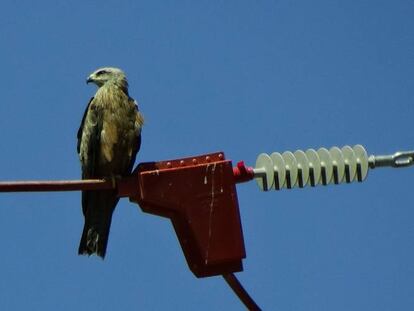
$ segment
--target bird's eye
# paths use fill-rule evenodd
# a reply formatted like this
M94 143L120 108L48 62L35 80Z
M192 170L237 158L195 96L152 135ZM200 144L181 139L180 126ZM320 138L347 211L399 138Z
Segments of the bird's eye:
M107 73L106 72L105 70L101 70L96 73L97 76Z

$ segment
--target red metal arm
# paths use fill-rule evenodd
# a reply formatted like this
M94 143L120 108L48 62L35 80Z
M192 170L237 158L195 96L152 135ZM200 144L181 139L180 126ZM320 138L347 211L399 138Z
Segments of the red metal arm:
M117 182L118 196L127 197L132 201L138 203L144 212L170 218L174 227L188 264L193 273L198 277L226 274L234 272L242 271L242 260L245 256L245 251L236 190L235 184L253 179L253 169L240 162L233 168L230 160L225 160L224 153L218 152L199 156L159 162L141 163L130 176L125 177ZM0 192L98 190L113 189L115 184L110 180L77 180L73 181L44 181L0 182Z
M248 181L254 178L253 169L240 162L233 168L230 160L226 160L222 152L193 157L167 161L144 163L139 164L132 174L119 180L116 185L110 180L40 181L12 182L0 182L0 192L45 191L105 190L117 188L119 197L129 197L130 201L138 203L144 212L170 218L172 222L190 269L198 277L222 275L248 309L255 310L260 310L232 273L243 270L242 259L246 257L235 184Z

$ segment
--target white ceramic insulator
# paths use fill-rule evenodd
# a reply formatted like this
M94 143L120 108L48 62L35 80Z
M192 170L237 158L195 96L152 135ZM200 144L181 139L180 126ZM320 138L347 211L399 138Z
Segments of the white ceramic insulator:
M293 153L289 151L287 151L282 154L283 159L285 163L286 173L286 180L284 184L284 187L290 189L294 187L296 185L297 181L298 168L296 159Z
M298 170L298 177L296 185L301 188L303 188L308 183L309 179L309 161L306 156L305 152L301 150L298 150L294 152L294 157L296 158Z
M318 184L321 174L321 161L319 157L317 152L313 149L307 149L305 153L307 158L309 162L309 185L314 186Z
M341 149L344 159L346 171L345 169L345 179L344 181L348 183L352 182L355 178L356 171L357 167L357 162L355 153L353 149L349 146L345 146Z
M258 156L254 172L256 180L260 188L265 191L272 189L279 190L284 188L289 189L296 187L300 187L332 184L347 183L354 181L362 181L366 178L369 166L368 161L368 156L363 146L359 145L353 147L345 146L341 148L335 147L328 149L324 148L320 148L316 152L313 148L305 151L298 150L293 153L289 151L282 153L275 152L270 155L263 153Z
M270 156L273 163L274 173L274 186L275 190L279 190L284 186L286 179L286 168L285 163L281 154L277 152L273 152Z
M332 178L333 168L333 161L331 156L329 152L326 148L319 148L317 152L319 157L321 161L321 177L319 181L319 185L320 184L326 185L329 184Z
M367 153L365 149L362 145L355 145L353 148L354 152L356 156L357 165L357 180L361 182L361 181L365 180L365 179L367 175L369 166L368 161L368 157ZM359 166L360 170L358 170Z
M342 183L344 175L345 171L345 164L343 155L341 150L337 147L332 147L329 151L330 154L333 160L333 169L334 167L333 173L332 182L336 184Z
M261 153L258 157L256 161L256 168L254 169L254 173L256 181L260 189L264 191L268 191L273 185L274 180L273 167L273 163L269 155L265 153Z

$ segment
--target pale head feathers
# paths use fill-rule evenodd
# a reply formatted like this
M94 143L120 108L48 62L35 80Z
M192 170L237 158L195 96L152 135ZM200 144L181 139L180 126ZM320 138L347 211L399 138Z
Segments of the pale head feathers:
M86 82L96 84L99 88L107 84L112 84L117 86L124 90L127 94L128 84L125 73L120 69L112 67L104 67L96 70L88 76Z

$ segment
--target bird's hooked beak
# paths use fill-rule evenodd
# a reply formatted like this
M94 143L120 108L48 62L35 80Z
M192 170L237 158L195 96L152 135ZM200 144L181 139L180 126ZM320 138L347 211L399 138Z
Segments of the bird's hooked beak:
M86 84L88 84L94 82L93 77L92 79L90 75L86 80Z

